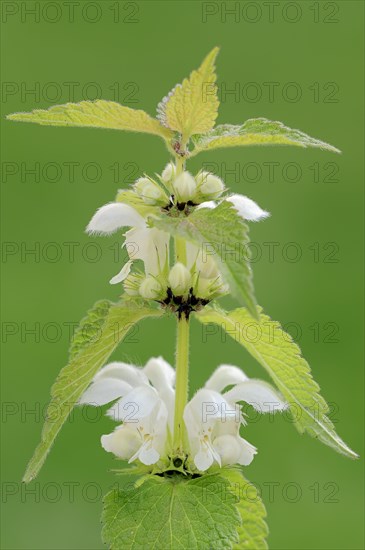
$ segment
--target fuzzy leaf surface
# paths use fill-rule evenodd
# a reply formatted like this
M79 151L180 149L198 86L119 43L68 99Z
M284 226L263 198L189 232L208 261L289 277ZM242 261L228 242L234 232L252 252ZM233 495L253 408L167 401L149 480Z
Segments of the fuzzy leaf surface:
M174 134L161 124L158 120L153 118L144 111L132 109L116 102L103 100L98 100L94 101L84 101L77 103L70 103L53 106L48 109L37 109L30 112L21 112L8 115L7 119L16 121L36 123L42 125L105 128L120 130L125 130L135 132L142 132L157 135L165 139L170 139Z
M28 482L35 478L42 466L59 431L82 394L86 389L97 372L105 363L117 345L121 342L132 327L143 318L160 316L163 311L150 308L143 304L125 301L116 304L106 301L101 301L96 304L81 323L79 328L76 332L70 350L70 361L61 371L51 390L51 401L48 406L44 425L42 430L41 441L36 449L24 475L23 481Z
M311 137L300 130L289 128L282 123L277 121L272 121L264 118L248 119L243 125L234 125L228 124L220 125L204 135L198 136L194 136L193 140L195 147L190 154L190 158L200 152L225 147L249 146L260 145L290 145L305 148L318 148L333 152L340 153L339 149L323 141Z
M306 432L311 436L350 458L358 457L337 434L334 425L328 416L329 408L325 400L320 394L320 388L313 378L308 364L302 356L299 348L290 335L285 332L279 323L270 319L267 315L260 313L260 323L256 322L245 308L239 308L227 313L217 308L207 307L195 316L203 323L215 323L231 337L247 349L250 354L263 366L288 402L292 411L294 424L300 433Z
M215 61L219 48L215 48L206 56L199 69L192 72L189 78L184 79L182 83L175 86L171 92L160 103L158 107L158 117L165 126L182 134L184 140L188 140L191 135L207 132L213 128L218 112L219 102L215 83L216 79L215 68Z
M237 530L241 522L240 514L236 508L233 496L230 491L230 481L217 473L188 480L180 476L176 478L163 478L155 476L149 476L137 487L127 490L113 490L104 497L103 525L102 538L111 550L161 549L166 550L207 550L211 549L224 550L231 548L238 540Z
M225 468L221 470L223 476L227 478L231 484L230 489L235 498L236 507L240 514L242 522L237 529L239 537L239 542L233 546L233 550L241 550L245 548L252 550L264 550L268 548L266 540L268 535L268 528L265 520L266 516L266 510L259 493L256 487L251 484L243 475L241 469L237 468Z

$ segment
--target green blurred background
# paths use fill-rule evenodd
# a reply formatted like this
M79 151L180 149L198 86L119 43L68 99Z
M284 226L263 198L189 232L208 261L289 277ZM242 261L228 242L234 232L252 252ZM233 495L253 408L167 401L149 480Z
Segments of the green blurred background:
M72 9L63 2L3 2L2 62L3 72L2 118L7 113L102 96L154 114L157 102L198 64L213 45L221 46L217 69L222 100L218 122L238 123L258 115L281 121L340 147L342 155L292 148L261 148L220 150L193 159L189 169L196 170L204 163L212 163L233 191L245 193L273 214L267 222L251 226L251 238L255 245L254 272L257 298L273 318L281 321L298 341L331 407L339 434L358 452L362 453L363 416L362 321L363 130L362 81L363 3L359 1L333 2L192 2L186 1L80 2ZM26 488L19 483L40 435L42 414L52 384L67 359L70 323L76 323L98 298L117 299L118 289L108 285L109 278L120 270L121 258L115 258L119 237L89 239L83 230L96 208L114 198L117 188L126 187L139 174L161 171L169 157L157 137L102 130L57 128L3 122L2 177L3 270L2 319L2 388L3 396L2 443L2 549L102 549L100 535L101 494L114 485L113 458L100 448L99 436L112 430L113 422L90 411L77 411L63 429L38 479ZM362 461L352 462L304 435L300 436L284 417L250 423L244 434L260 451L252 464L245 474L260 487L268 512L271 549L363 549L362 529L363 507ZM191 391L197 389L217 365L224 362L239 365L251 376L265 378L264 372L234 341L223 341L218 333L203 340L200 324L193 323L191 352ZM175 328L172 318L157 322L147 321L114 353L116 358L142 364L151 356L160 354L173 363ZM223 95L234 88L236 95Z

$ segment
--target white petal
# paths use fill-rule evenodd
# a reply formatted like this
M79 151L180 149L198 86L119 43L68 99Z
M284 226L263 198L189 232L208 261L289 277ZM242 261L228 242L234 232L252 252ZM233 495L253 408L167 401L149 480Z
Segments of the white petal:
M157 358L151 358L147 363L143 370L146 375L152 384L158 391L160 397L166 406L169 427L172 431L174 420L175 396L175 391L173 387L175 382L175 370L161 357Z
M203 388L197 392L193 398L188 403L185 408L183 416L186 427L190 438L198 435L201 430L207 431L211 427L218 421L223 420L224 423L237 416L239 421L239 413L220 393L209 390Z
M196 210L203 208L207 208L212 209L216 207L217 206L216 202L212 201L206 201L200 204L196 208Z
M86 229L87 233L111 234L121 227L129 226L134 227L145 227L146 223L144 219L135 209L128 205L118 202L107 204L98 209L89 223Z
M188 172L184 171L176 178L172 185L173 185L174 192L179 202L185 202L194 197L196 191L197 185L195 180L193 176Z
M224 395L227 400L232 403L236 403L240 401L243 401L253 406L257 410L262 413L280 411L287 409L287 403L285 403L271 385L263 381L252 379L239 384L226 393Z
M168 413L167 408L164 402L159 399L155 407L154 407L149 415L140 419L138 425L143 428L143 432L146 434L153 434L154 440L154 448L160 449L161 445L165 442L167 435L167 427ZM157 443L160 442L160 445Z
M168 413L166 419L167 417L168 424L171 431L172 433L174 422L175 397L175 390L169 387L166 387L168 388L162 389L159 393L161 398L166 407L167 413Z
M222 419L222 411L228 403L222 396L222 395L217 392L202 388L196 393L186 406L186 409L191 411L197 422L205 424L208 419Z
M206 471L213 464L214 460L213 456L209 449L208 448L206 449L201 449L194 457L194 462L199 471Z
M143 370L144 374L148 377L150 381L153 385L158 391L167 387L173 387L175 380L175 370L161 357L156 358L151 358L147 363Z
M150 386L145 385L143 386L139 386L135 388L112 406L107 412L107 415L114 419L116 421L121 421L138 424L141 419L149 416L160 401L160 399L156 390Z
M106 378L95 381L91 384L88 389L84 392L79 401L79 405L87 404L95 406L101 406L125 395L129 393L132 389L130 385L122 381L111 378Z
M107 365L100 370L95 376L93 380L94 381L104 378L115 378L123 381L128 383L133 387L144 384L148 384L148 379L144 373L143 374L143 369L132 365L121 362L112 362Z
M214 449L217 451L221 458L222 466L236 464L247 465L251 463L257 451L256 448L238 435L229 435L225 434L216 438L213 443Z
M160 456L160 455L155 448L151 447L152 446L143 445L140 450L137 454L138 458L142 463L146 465L150 465L154 464L159 460ZM133 456L132 458L130 461L133 461Z
M214 372L210 378L209 378L204 387L210 389L220 392L225 388L230 385L234 385L249 379L238 367L227 365L220 365Z
M146 275L159 275L160 271L164 268L168 255L170 236L168 233L154 228L136 228L128 231L125 235L125 241L124 245L131 260L141 259L144 262Z
M199 276L205 278L210 279L215 278L219 276L219 272L217 264L215 260L217 256L215 251L213 249L211 243L206 243L200 251L197 257L196 268L199 273Z
M257 449L247 441L244 439L240 437L239 440L240 440L241 452L238 460L238 464L246 466L250 464L257 453Z
M198 246L188 241L186 241L186 254L187 258L186 265L189 270L190 270L195 263L196 263L198 255L199 255L200 249Z
M142 442L137 430L134 429L127 425L123 425L110 434L101 436L101 442L102 446L107 452L111 452L120 458L127 460L136 453L140 447Z
M259 207L254 201L247 197L239 194L235 194L226 199L227 201L232 203L240 216L245 220L254 221L258 221L267 218L270 214Z
M122 268L121 271L110 280L110 284L116 284L121 282L125 280L128 275L129 275L133 261L129 260Z
M220 456L222 465L237 464L240 456L241 451L239 442L237 436L224 434L218 437L213 441L213 445L215 450Z

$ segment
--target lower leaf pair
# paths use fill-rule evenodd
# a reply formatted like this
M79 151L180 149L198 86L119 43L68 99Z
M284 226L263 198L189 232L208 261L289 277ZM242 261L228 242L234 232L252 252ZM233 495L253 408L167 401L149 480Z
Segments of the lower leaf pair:
M266 540L268 529L265 520L266 512L263 504L254 486L249 483L238 469L224 468L218 472L188 479L177 473L163 476L145 476L137 486L125 485L111 491L104 499L103 524L102 537L111 550L130 550L140 548L160 548L165 550L186 549L192 550L227 549L239 549L246 548L258 550L267 548Z
M328 406L319 392L319 387L311 376L309 364L301 357L299 348L278 324L262 314L258 325L245 308L239 308L228 314L217 308L207 307L202 311L194 315L204 324L216 323L250 352L266 370L295 413L294 420L299 432L307 432L346 456L357 459L357 454L348 447L336 433L333 425L327 415ZM61 372L52 389L52 399L47 411L46 419L42 432L42 438L27 468L23 480L29 483L38 473L58 433L74 406L79 400L98 371L107 361L112 352L136 323L144 318L162 316L164 311L152 307L141 300L135 301L128 299L116 304L106 301L98 302L83 321L75 335L70 351L70 362Z

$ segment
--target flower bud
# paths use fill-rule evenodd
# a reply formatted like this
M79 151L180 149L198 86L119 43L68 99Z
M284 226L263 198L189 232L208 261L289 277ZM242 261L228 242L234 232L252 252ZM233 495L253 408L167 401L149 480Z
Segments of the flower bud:
M181 263L176 263L170 271L168 279L170 286L172 291L175 296L181 296L187 293L191 285L191 275L189 270Z
M192 175L188 172L184 171L179 175L173 183L174 190L177 200L181 203L185 203L190 200L194 197L196 193L197 185L195 180Z
M138 296L139 294L139 287L141 283L141 275L134 273L130 273L127 277L123 282L123 286L125 293L131 296Z
M194 287L194 295L199 298L206 299L211 295L211 291L210 288L212 285L212 279L207 279L200 277L199 277L195 286Z
M208 172L203 171L198 175L197 180L199 187L199 191L204 198L211 199L217 198L221 195L225 188L223 181L217 176Z
M172 180L175 176L175 167L173 163L173 162L170 161L165 167L161 175L161 179L166 183L168 183L172 181Z
M150 205L154 205L161 201L161 200L165 202L166 198L164 197L164 193L160 187L155 183L146 177L142 177L137 180L134 186L134 188L137 193L142 199L144 203Z
M219 272L217 264L215 258L216 255L213 249L207 247L202 249L198 255L196 261L196 268L202 277L207 278L214 278L218 276Z
M207 279L200 276L194 289L194 293L197 297L205 299L212 299L228 292L230 287L222 280L221 276L216 277Z
M139 288L139 292L142 297L146 299L156 299L161 297L162 291L162 287L158 280L153 277L149 276L144 279Z

